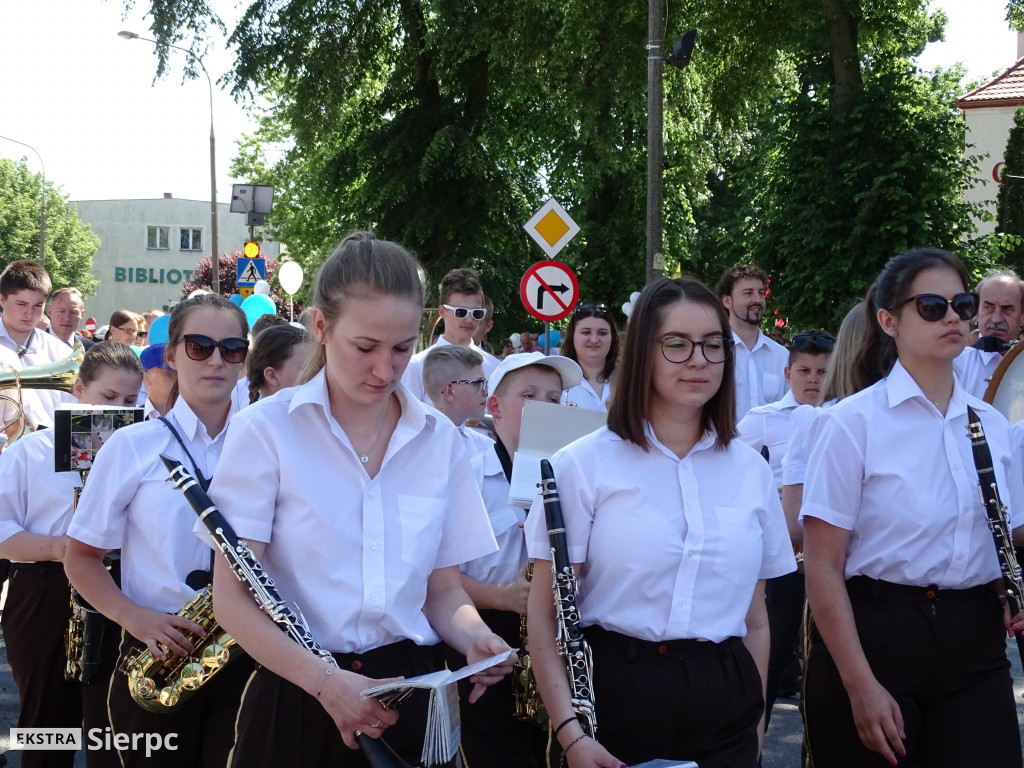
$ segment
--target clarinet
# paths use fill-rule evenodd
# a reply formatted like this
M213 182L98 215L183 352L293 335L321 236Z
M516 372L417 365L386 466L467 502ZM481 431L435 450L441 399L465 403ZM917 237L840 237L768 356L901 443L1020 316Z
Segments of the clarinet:
M1021 568L1017 560L1006 516L1006 507L1000 499L991 455L980 418L969 405L967 411L968 422L967 429L972 446L973 456L979 480L980 495L987 514L987 521L993 537L1008 605L1012 617L1021 611L1024 588ZM1021 659L1024 664L1024 638L1019 632L1015 637Z
M551 463L543 458L540 463L542 481L540 485L551 551L554 596L557 628L556 647L565 660L569 679L571 705L585 733L593 739L596 733L595 699L592 684L593 663L591 650L582 633L579 612L576 603L578 591L577 579L569 558L564 521Z
M240 540L207 493L182 463L162 453L160 457L171 476L171 481L184 496L205 526L236 577L246 585L260 607L293 641L337 668L337 663L331 653L320 646L313 637L298 606L289 606L276 590L276 585L252 551L247 542ZM397 755L383 740L370 738L357 730L356 739L372 768L412 768ZM392 699L379 698L382 704L387 709L405 696L400 694Z

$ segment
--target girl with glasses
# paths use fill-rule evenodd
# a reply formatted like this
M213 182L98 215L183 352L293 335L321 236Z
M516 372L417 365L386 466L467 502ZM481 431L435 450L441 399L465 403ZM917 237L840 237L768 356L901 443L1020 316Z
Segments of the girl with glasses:
M240 309L225 299L207 292L181 302L172 312L164 358L178 374L168 399L170 408L166 417L118 430L98 455L71 526L66 568L73 584L90 604L122 627L119 663L111 681L107 700L113 734L178 734L170 739L178 749L159 749L148 754L144 744L118 750L124 766L224 766L233 741L233 727L241 692L253 665L244 657L229 664L175 711L152 713L142 709L130 696L128 678L120 668L131 652L146 648L158 659L191 653L203 632L197 624L175 614L209 584L212 549L192 532L197 518L182 494L171 484L159 456L164 453L182 462L203 485L214 475L224 445L233 389L247 352L248 322ZM104 554L121 548L121 584L119 589L102 563Z
M583 380L567 393L567 402L582 408L605 411L614 391L614 374L619 352L618 332L614 319L604 305L580 305L576 309L566 329L560 354L578 363L585 374Z
M109 327L106 340L118 342L131 346L136 346L139 338L140 329L139 322L140 316L129 310L122 309L114 312L110 319Z
M805 662L804 705L806 736L811 759L819 766L900 766L1021 765L1021 750L1005 633L1024 621L1024 613L1011 618L1006 608L998 560L978 491L978 476L967 431L967 407L979 415L990 447L1000 495L1014 517L1024 492L1019 465L1012 461L1008 423L995 409L968 394L954 376L953 363L968 339L968 321L977 310L977 297L968 291L968 274L959 260L945 251L927 248L903 252L889 261L865 297L866 330L857 358L857 378L868 386L817 415L808 434L810 453L802 501L807 596L813 620Z
M369 762L356 748L355 733L385 740L408 764L419 765L427 718L427 698L421 690L392 711L359 694L383 680L442 670L441 638L475 662L509 649L482 621L462 587L458 565L497 549L458 431L447 417L425 406L400 381L414 349L423 305L423 291L415 259L399 246L360 232L345 239L319 270L312 289L314 343L297 386L252 405L235 416L211 495L239 537L247 540L284 597L300 606L316 643L334 654L337 668L290 640L259 606L220 556L215 563L215 611L225 627L260 664L242 700L230 766L324 765L365 768ZM477 685L473 700L510 670L515 657L472 678Z
M105 657L106 673L86 685L64 679L65 655L64 639L70 617L70 589L63 565L68 542L66 533L74 510L74 495L82 480L78 472L54 472L54 429L33 432L13 443L4 453L0 463L0 555L13 561L2 623L7 658L17 684L20 703L18 727L81 727L84 715L86 728L107 726L106 691L114 659ZM134 408L143 377L140 360L124 345L102 341L88 350L81 364L72 392L80 404ZM39 766L72 766L76 753L65 751L25 751L20 763L28 768ZM119 765L115 755L89 754L88 765Z
M796 569L771 471L759 454L736 439L733 348L728 318L716 295L695 280L665 278L649 286L639 298L627 329L618 388L609 408L608 425L555 454L552 463L564 514L569 557L579 578L578 609L584 635L592 650L597 741L585 733L572 707L565 663L556 650L556 621L550 577L551 555L542 500L535 501L526 523L527 547L536 567L527 609L532 664L558 743L570 768L613 768L655 759L694 760L703 768L757 766L768 651L768 630L763 581Z

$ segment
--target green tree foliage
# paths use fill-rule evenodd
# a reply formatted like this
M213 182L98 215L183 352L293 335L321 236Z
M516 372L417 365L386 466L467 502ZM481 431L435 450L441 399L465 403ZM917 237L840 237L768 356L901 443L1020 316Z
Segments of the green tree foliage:
M999 186L997 201L996 232L1002 234L1020 236L1024 235L1024 107L1017 109L1014 115L1014 124L1009 133L1004 156L1004 165L1002 169L1002 182ZM1024 245L1019 244L1020 240L1007 239L1007 243L1004 257L1008 264L1019 270L1024 265Z
M92 256L100 245L100 240L78 216L76 208L68 206L68 198L47 179L46 184L46 219L45 264L54 288L75 286L86 295L92 294L97 281L91 276ZM43 181L42 175L29 172L26 159L19 162L0 158L0 270L11 262L20 259L37 260L39 256L40 204Z

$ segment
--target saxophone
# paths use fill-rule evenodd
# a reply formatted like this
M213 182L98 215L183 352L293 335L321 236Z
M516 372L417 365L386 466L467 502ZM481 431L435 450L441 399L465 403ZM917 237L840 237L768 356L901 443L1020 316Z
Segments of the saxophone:
M520 616L519 639L520 652L510 678L513 700L513 717L521 721L532 722L544 729L548 727L549 717L540 696L530 658L526 616ZM532 581L534 564L530 561L527 565L526 575L527 581Z
M276 585L244 540L239 540L231 527L210 498L181 462L161 453L161 458L177 489L182 492L212 537L217 547L227 560L235 576L246 585L260 607L294 642L323 659L334 668L338 664L331 653L320 646L313 637L298 607L290 607L276 590ZM395 753L383 739L373 739L358 731L355 735L360 748L371 768L412 768ZM378 701L386 708L391 708L411 693L410 689L378 697Z
M540 485L552 557L553 587L557 627L556 648L566 661L570 690L571 705L585 733L593 738L597 729L593 686L593 663L591 650L583 635L576 600L578 592L576 575L569 559L564 521L552 467L547 459L540 461L542 481Z
M105 628L105 618L89 605L72 586L70 594L70 616L64 640L64 647L66 660L64 674L66 680L89 684L94 680L100 669L102 644ZM77 510L79 499L88 475L88 469L81 471L82 485L74 490L72 514Z
M135 650L125 657L119 669L128 676L131 697L145 710L156 713L173 711L188 700L202 685L243 651L233 638L220 627L213 614L212 588L208 585L176 614L200 625L207 634L201 638L192 632L182 631L195 648L192 654L184 656L168 653L162 662L148 648Z

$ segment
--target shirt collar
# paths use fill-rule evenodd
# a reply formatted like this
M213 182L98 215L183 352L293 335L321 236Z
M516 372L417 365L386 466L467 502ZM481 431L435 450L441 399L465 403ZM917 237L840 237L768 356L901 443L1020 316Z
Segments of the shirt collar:
M14 350L20 349L21 345L16 342L10 335L2 319L2 315L0 315L0 341L6 346ZM37 346L35 336L35 329L32 329L25 343L28 348L27 352L33 352L37 351Z
M754 346L748 349L751 353L760 347L766 345L766 336L758 328L758 334ZM738 334L732 329L732 336L734 343L740 345L745 349L747 349L746 345Z
M889 407L893 408L912 398L919 398L925 403L934 408L934 404L926 397L918 384L906 370L898 359L885 381ZM947 420L966 413L967 403L965 397L965 393L956 376L953 376L953 389L945 416Z
M428 407L416 398L412 397L404 384L399 384L394 391L401 405L401 416L395 431L405 426L419 433L428 425L433 426L437 421L438 416L447 420L446 416ZM321 369L311 380L297 387L288 408L289 414L302 405L318 406L326 415L333 418L330 413L330 405L326 381L325 369Z
M173 406L167 415L174 421L181 431L190 441L195 440L201 425L201 423L198 417L187 403L184 398L179 395L176 399ZM203 433L209 435L203 425Z
M795 408L803 404L798 402L790 389L786 393L780 402L780 410L786 410Z
M681 460L676 454L658 441L650 421L644 421L644 428L645 434L648 440L664 454L677 463ZM687 458L698 452L714 447L716 436L716 432L712 429L708 429L697 441L685 458Z

